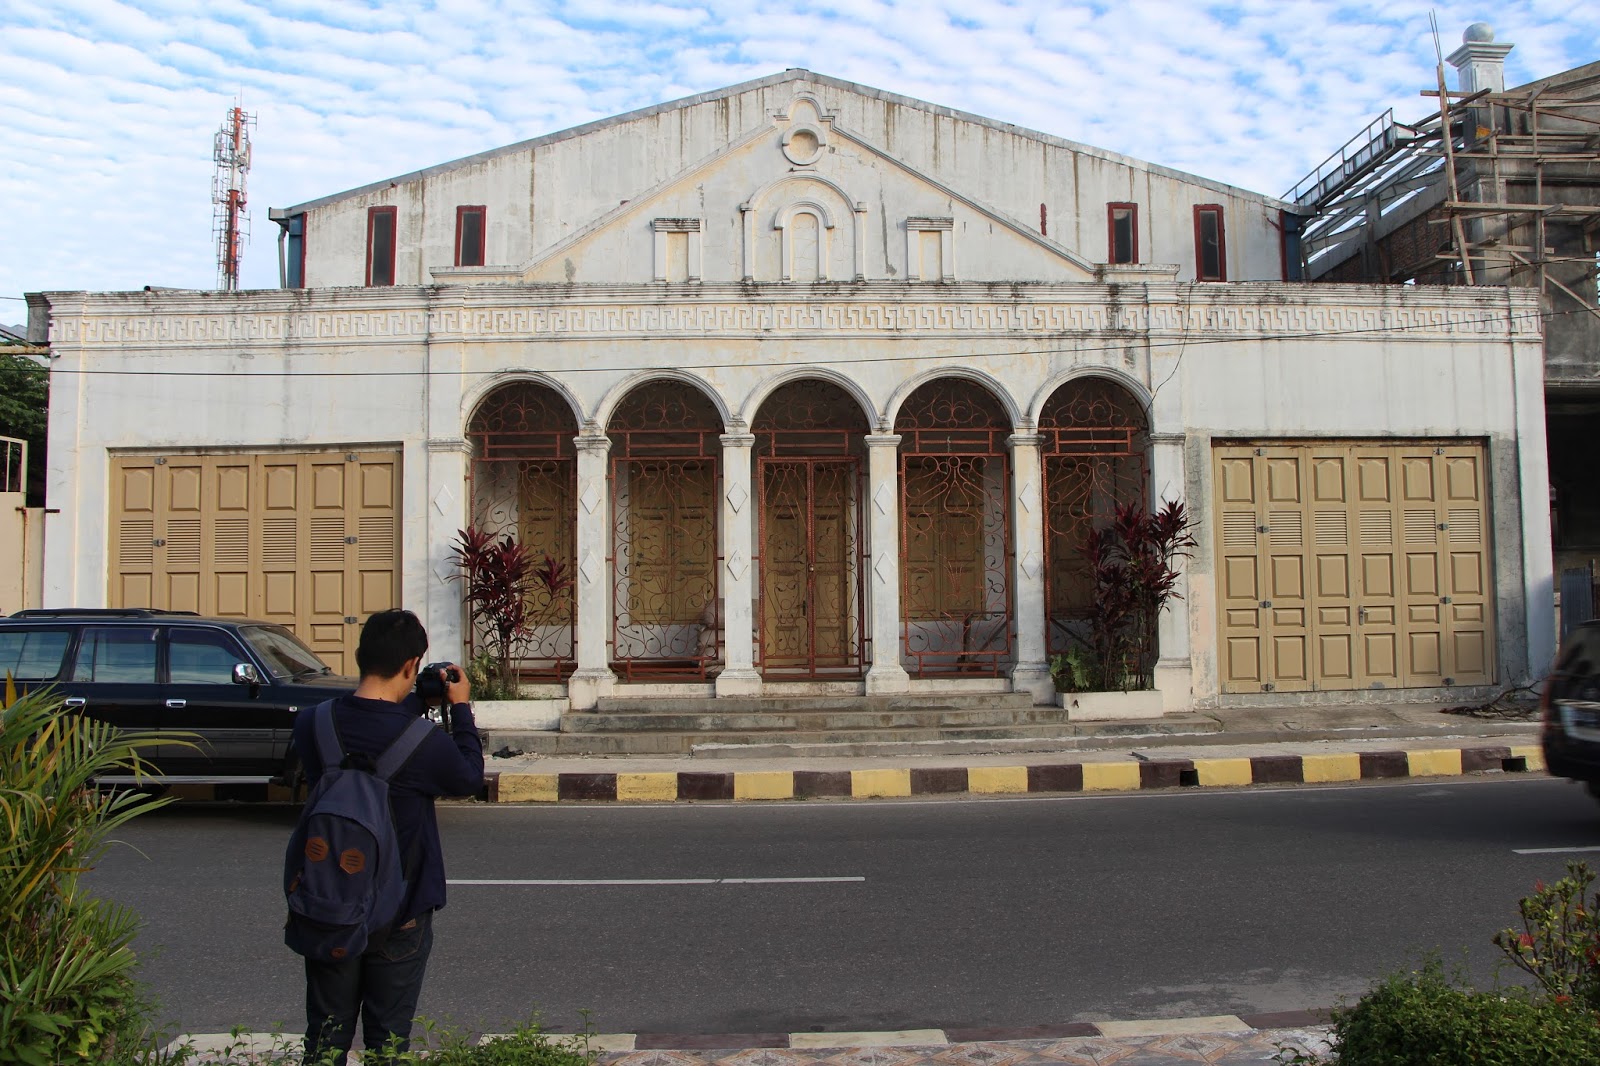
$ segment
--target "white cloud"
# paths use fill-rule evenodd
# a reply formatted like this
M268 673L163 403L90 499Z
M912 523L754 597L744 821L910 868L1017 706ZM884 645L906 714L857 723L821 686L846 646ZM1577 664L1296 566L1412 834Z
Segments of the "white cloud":
M1 210L7 241L0 262L0 297L37 289L212 285L215 277L209 196L211 136L236 93L259 119L250 200L255 232L243 273L251 286L276 285L275 231L265 207L292 204L611 114L798 66L971 111L1268 193L1280 193L1385 108L1404 121L1427 113L1435 63L1428 13L1437 11L1443 52L1454 50L1467 24L1486 18L1516 47L1507 61L1507 80L1518 84L1596 59L1600 9L1576 0L1234 0L1121 0L1115 3L989 0L387 0L379 6L350 0L10 0L0 11ZM21 304L4 300L0 321L21 320Z

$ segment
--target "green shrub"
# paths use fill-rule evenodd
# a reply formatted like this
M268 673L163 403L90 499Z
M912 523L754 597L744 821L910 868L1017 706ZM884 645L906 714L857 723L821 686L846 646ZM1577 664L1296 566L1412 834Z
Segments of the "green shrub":
M145 772L140 754L161 739L149 734L120 733L112 726L61 711L60 700L45 692L18 698L0 713L0 897L4 900L4 936L0 943L0 1064L39 1066L108 1060L138 1001L129 977L135 961L130 945L138 924L134 913L90 896L79 882L108 848L111 833L131 819L166 802L138 792L101 790L92 783L99 776Z
M1492 938L1513 965L1530 975L1544 993L1554 998L1566 998L1591 1010L1600 1010L1600 892L1586 905L1584 895L1597 876L1583 862L1567 862L1567 875L1550 885L1537 881L1534 894L1519 901L1522 929L1506 928Z
M1353 1006L1333 1011L1331 1041L1336 1062L1343 1066L1556 1066L1600 1062L1600 1029L1593 1014L1570 1002L1538 997L1520 988L1503 993L1472 991L1449 982L1436 959L1415 972L1391 975ZM1302 1055L1283 1058L1283 1062L1309 1064L1326 1060Z

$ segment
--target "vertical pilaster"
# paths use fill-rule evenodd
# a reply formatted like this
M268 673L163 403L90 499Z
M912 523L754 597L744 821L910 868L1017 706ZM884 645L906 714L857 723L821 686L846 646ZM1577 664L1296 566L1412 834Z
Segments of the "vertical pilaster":
M1188 557L1182 555L1172 563L1179 575L1174 590L1176 594L1158 620L1158 657L1154 672L1154 685L1162 694L1162 704L1165 711L1187 710L1192 704L1193 665L1191 655L1191 629L1196 620L1192 618L1189 596ZM1186 495L1185 436L1180 434L1151 434L1151 471L1152 497L1149 507L1157 508L1169 501L1189 503ZM1197 519L1193 509L1189 507L1191 523Z
M609 563L611 502L607 474L607 462L611 441L592 426L588 426L576 439L578 500L576 540L577 575L576 604L576 669L568 683L569 704L575 711L595 708L599 698L609 694L617 679L609 667L608 644L611 620L611 567Z
M899 538L900 492L898 484L898 448L901 438L896 434L871 434L864 438L868 451L868 501L871 554L869 582L871 610L872 665L866 675L866 689L869 694L905 692L909 687L909 677L900 661L900 549Z
M467 524L465 498L470 457L468 441L460 437L444 436L429 438L425 443L426 481L426 514L422 544L403 543L402 558L409 558L417 549L426 554L426 568L407 567L403 573L401 606L411 607L423 618L435 656L462 661L466 645L461 583L452 579L459 573L451 559L457 531ZM424 582L421 588L412 587L412 581ZM402 500L410 494L402 490Z
M761 694L761 677L754 668L754 620L755 576L752 561L755 554L753 516L756 502L752 488L752 455L755 437L736 424L735 431L721 435L723 493L721 518L723 571L721 575L724 667L716 679L717 696L748 696Z
M1046 610L1044 590L1044 554L1045 548L1040 447L1042 439L1038 433L1017 433L1008 439L1011 451L1014 570L1012 575L1016 633L1015 660L1011 673L1012 691L1032 693L1037 704L1052 704L1054 688L1046 653Z

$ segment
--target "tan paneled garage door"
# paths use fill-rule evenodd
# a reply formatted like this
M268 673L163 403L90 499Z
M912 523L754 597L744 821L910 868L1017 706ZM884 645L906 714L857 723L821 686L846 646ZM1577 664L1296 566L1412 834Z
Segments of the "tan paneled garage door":
M394 606L398 600L400 458L397 451L144 455L113 456L111 464L112 515L108 603L114 607L144 606L281 622L289 626L339 672L355 673L354 650L361 622L370 612Z
M1220 445L1214 449L1220 678L1223 692L1297 691L1488 684L1495 678L1484 447L1475 442L1345 442Z

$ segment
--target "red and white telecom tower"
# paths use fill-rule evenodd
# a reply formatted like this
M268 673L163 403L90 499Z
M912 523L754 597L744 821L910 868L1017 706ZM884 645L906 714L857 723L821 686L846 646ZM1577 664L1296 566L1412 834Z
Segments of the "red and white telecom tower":
M249 217L246 211L246 180L250 165L251 152L248 128L255 123L255 116L245 114L236 100L216 135L214 157L218 169L213 177L214 229L217 251L219 289L234 291L238 290L242 247L249 237Z

